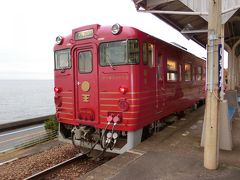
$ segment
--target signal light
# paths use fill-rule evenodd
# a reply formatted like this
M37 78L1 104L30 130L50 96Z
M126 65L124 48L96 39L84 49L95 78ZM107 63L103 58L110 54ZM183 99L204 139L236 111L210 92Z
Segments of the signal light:
M122 94L126 94L127 90L128 89L124 87L120 87L119 90Z
M61 92L61 88L54 87L54 92L56 93L60 93Z

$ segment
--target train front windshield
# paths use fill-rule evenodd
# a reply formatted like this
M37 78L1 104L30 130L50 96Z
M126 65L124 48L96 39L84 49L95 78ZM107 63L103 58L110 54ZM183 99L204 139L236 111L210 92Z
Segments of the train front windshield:
M70 49L65 49L61 50L55 51L55 70L60 70L67 69L71 68L71 62Z
M122 40L124 41L120 41L101 43L100 46L100 62L101 66L106 66L130 64L138 64L139 62L139 45L138 40Z

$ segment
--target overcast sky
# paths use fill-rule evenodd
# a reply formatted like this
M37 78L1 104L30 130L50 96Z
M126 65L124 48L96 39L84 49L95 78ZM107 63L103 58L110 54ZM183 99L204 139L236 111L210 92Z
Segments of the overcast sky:
M136 12L135 6L131 0L43 0L39 1L27 0L8 0L2 2L0 8L0 21L1 25L0 32L0 79L20 79L24 78L31 79L53 79L53 48L56 36L60 35L64 36L70 34L73 29L82 26L97 23L103 25L111 25L115 23L135 27L143 31L169 42L176 42L187 48L191 52L201 57L206 57L206 51L193 42L189 41L171 27L162 22L151 14L141 13Z

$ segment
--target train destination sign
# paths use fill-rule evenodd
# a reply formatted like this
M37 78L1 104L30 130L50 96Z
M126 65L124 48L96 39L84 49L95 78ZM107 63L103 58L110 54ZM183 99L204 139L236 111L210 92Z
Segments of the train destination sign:
M75 38L74 36L75 40L81 40L89 38L92 38L93 36L93 29L90 29L81 31L75 33Z

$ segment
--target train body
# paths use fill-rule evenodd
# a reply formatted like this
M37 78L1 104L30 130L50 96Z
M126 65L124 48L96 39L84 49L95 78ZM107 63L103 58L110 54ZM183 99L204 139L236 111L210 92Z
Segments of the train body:
M65 139L72 138L73 142L81 147L86 146L95 147L115 149L120 153L129 149L141 141L144 132L150 132L157 127L163 118L177 112L183 111L187 108L205 99L205 68L206 64L204 60L195 56L187 51L172 44L167 43L132 27L123 27L118 24L111 26L102 26L95 24L78 28L73 30L71 35L64 38L60 36L56 38L57 43L54 47L55 68L54 72L55 78L55 93L56 117L60 124L60 134Z

